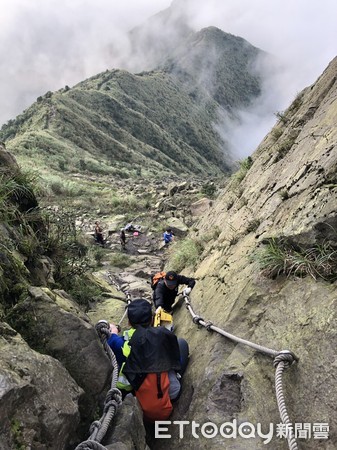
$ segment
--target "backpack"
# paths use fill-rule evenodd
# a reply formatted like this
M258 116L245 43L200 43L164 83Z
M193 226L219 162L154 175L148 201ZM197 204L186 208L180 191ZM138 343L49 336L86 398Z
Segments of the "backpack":
M170 382L169 381L168 372L162 372L158 373L148 373L138 390L135 391L136 398L139 402L143 412L144 419L153 422L157 420L166 420L172 412L173 408L170 398L169 393Z
M162 420L166 420L170 415L173 409L169 394L170 382L168 371L172 370L177 372L181 369L180 352L177 338L173 333L162 327L139 327L133 334L130 341L131 352L126 360L123 372L134 390L137 398L143 411L144 419L149 421Z
M158 281L159 281L164 278L165 278L166 272L162 271L163 272L159 272L153 275L151 275L151 288L154 290L156 288Z

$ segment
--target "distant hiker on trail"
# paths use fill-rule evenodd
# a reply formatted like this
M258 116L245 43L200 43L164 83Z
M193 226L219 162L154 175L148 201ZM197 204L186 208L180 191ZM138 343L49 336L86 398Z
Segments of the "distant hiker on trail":
M127 249L126 248L126 237L124 229L121 229L120 234L120 242L123 250Z
M125 231L133 232L136 229L132 223L128 223L124 228Z
M157 311L160 306L166 311L170 313L172 312L172 306L178 293L178 289L179 285L188 285L183 291L184 295L189 295L196 282L195 278L190 278L180 275L173 271L170 271L165 274L165 277L158 281L155 287L154 286L153 299Z
M110 324L110 335L108 342L116 357L120 371L117 386L123 393L134 392L142 408L145 421L165 420L169 417L173 409L171 401L175 400L179 397L181 388L180 379L187 366L189 349L186 340L178 338L171 332L163 327L151 327L153 317L151 304L146 299L135 299L128 306L127 313L131 329L125 331L123 337L119 336L117 328L114 324Z
M163 234L163 238L165 245L166 246L167 246L172 242L174 235L171 229L169 227Z
M136 232L140 233L141 231L141 226L136 224L135 226L133 223L128 223L124 228L125 231L132 232Z
M95 233L94 235L96 242L103 246L104 246L103 230L101 226L100 226L98 221L96 221L95 224Z

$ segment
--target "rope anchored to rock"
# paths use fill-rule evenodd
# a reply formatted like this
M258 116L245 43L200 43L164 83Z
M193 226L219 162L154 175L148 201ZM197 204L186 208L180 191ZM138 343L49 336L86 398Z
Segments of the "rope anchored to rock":
M98 420L93 422L90 427L90 435L88 439L77 446L75 450L106 450L106 448L100 443L104 437L110 425L112 420L116 414L119 406L122 404L122 395L120 391L116 386L118 378L118 366L115 354L114 354L107 341L110 334L109 329L109 322L102 320L97 323L95 327L103 345L105 351L110 359L112 367L112 371L111 386L106 396L102 417Z
M184 298L186 307L191 315L194 323L204 327L209 331L214 331L235 342L246 345L262 353L266 354L274 359L273 365L276 369L275 376L275 385L278 408L282 422L287 425L287 436L288 446L290 450L297 450L298 448L291 424L286 408L283 392L282 379L283 372L293 364L298 359L295 354L288 350L278 351L260 345L238 337L223 330L214 325L211 321L206 321L195 313L191 305L189 297L182 294Z

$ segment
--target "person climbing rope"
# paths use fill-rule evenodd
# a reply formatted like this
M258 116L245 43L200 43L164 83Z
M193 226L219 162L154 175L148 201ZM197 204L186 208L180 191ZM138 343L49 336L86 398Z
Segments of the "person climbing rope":
M95 237L96 242L100 244L102 246L104 246L104 243L103 230L98 221L96 221L95 224L94 239Z
M124 332L123 337L119 336L117 326L110 323L110 330L111 334L108 340L108 344L114 352L120 369L117 387L123 392L124 396L129 392L134 392L143 410L144 419L148 421L165 420L172 412L172 402L179 397L181 389L180 379L186 368L188 361L188 355L189 351L187 342L183 338L178 338L170 331L162 327L155 328L151 326L153 318L151 303L144 299L135 299L127 307L128 320L131 328Z
M157 310L161 307L168 312L172 312L172 306L175 301L176 297L178 293L178 289L179 285L187 285L183 292L184 295L189 295L196 283L196 281L194 278L190 278L180 275L173 271L168 271L163 278L158 281L154 288L153 297L153 301Z

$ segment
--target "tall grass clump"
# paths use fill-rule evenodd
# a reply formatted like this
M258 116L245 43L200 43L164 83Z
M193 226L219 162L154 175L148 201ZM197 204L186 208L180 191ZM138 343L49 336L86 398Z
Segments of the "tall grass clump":
M173 270L178 272L182 271L185 267L195 267L204 248L204 247L200 240L188 238L177 242L173 245L167 266L168 266Z
M125 268L130 266L133 262L133 260L130 256L125 254L125 253L120 252L116 252L112 254L110 258L110 264L117 267L121 268Z
M12 172L8 174L6 170L2 168L0 170L0 207L3 208L9 206L9 203L17 203L24 199L30 200L35 204L35 196L34 192L38 189L38 176L36 173L27 171L28 172L22 172L18 170Z
M271 238L263 248L255 253L253 257L258 263L263 275L270 278L275 278L281 274L298 277L311 276L314 280L323 279L327 281L333 281L337 280L337 247L327 241L320 243L316 243L309 247L299 246L283 239L279 239Z
M231 177L231 186L233 190L237 189L238 188L240 184L246 176L249 170L253 164L253 161L251 157L247 157L247 158L238 162L240 166L238 171L234 173Z
M57 211L50 210L44 212L45 233L42 244L43 244L45 254L52 259L55 267L54 277L56 282L63 283L75 276L80 276L85 274L90 268L90 260L87 254L88 249L85 243L82 233L78 231L75 225L75 219L72 213L63 208Z

